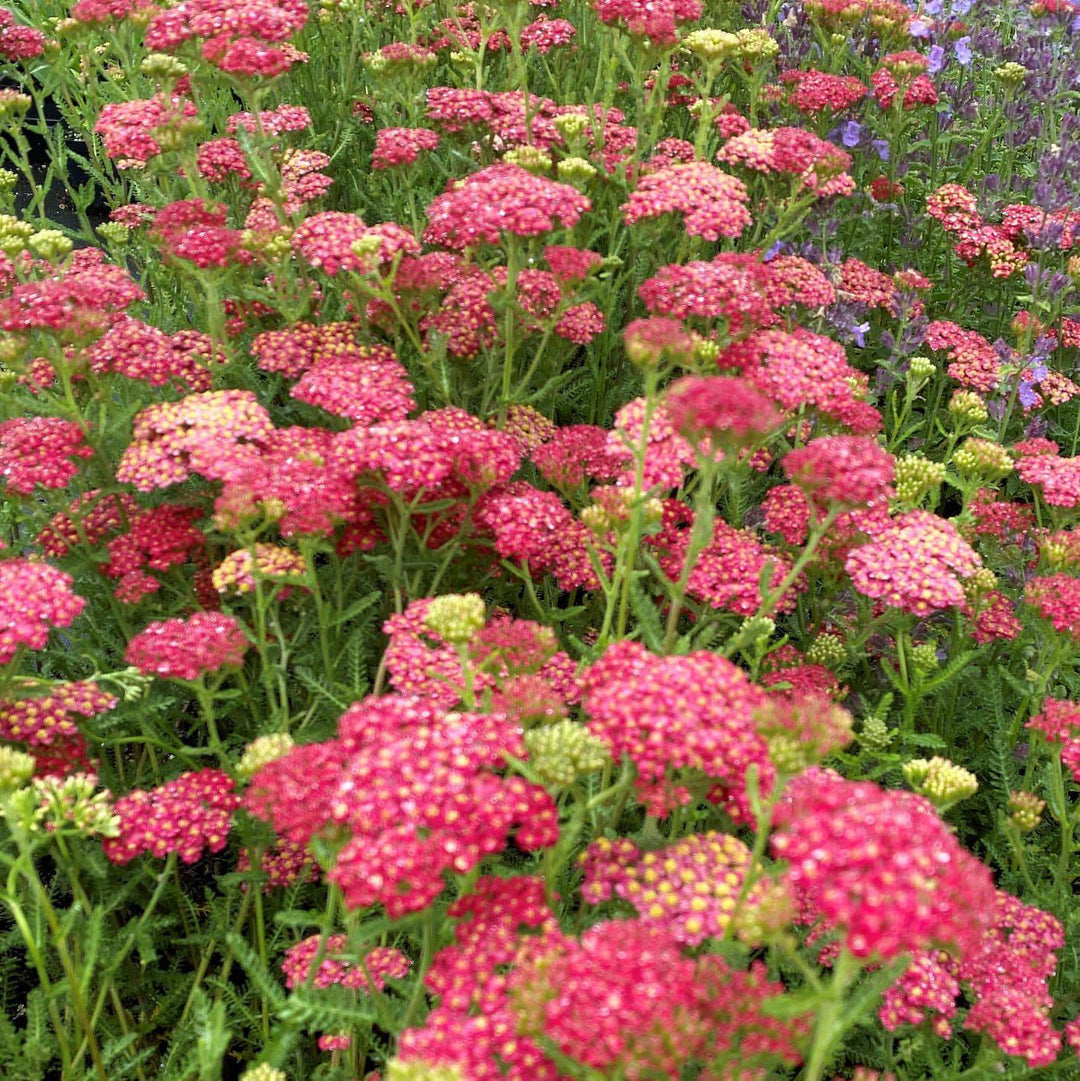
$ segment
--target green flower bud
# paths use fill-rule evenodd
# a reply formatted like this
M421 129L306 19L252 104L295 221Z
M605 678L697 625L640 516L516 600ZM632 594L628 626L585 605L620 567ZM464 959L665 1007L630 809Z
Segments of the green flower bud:
M419 1061L404 1062L396 1058L388 1063L384 1073L384 1081L466 1081L461 1069L455 1065L435 1065Z
M931 359L924 356L915 356L910 359L907 374L907 381L917 388L935 375L937 371L937 367Z
M958 427L975 426L986 422L989 416L988 410L982 397L973 391L957 390L953 394L948 405L948 412L952 416Z
M425 625L436 634L448 642L456 644L466 644L483 628L486 617L486 606L482 597L475 593L463 594L449 594L431 599L424 618Z
M560 179L571 184L583 184L590 180L597 175L597 169L585 159L580 157L568 157L557 163L557 173Z
M897 458L895 486L898 502L912 508L926 495L938 487L945 480L946 470L944 463L934 462L919 454L908 454Z
M295 740L287 733L277 733L259 737L247 745L235 772L243 780L247 780L265 765L284 756L295 747Z
M126 245L130 239L131 231L128 226L120 222L107 222L98 226L95 232L107 243L118 247Z
M35 232L34 226L10 214L0 214L0 250L9 256L13 257L26 249L29 239Z
M0 796L23 787L34 774L35 763L32 756L9 746L0 746Z
M880 753L888 749L895 735L894 731L890 730L884 720L874 715L863 720L858 738L862 747L872 753Z
M683 44L689 51L701 59L708 61L716 61L725 60L738 54L740 50L740 39L735 33L711 28L694 30L684 38Z
M737 34L740 57L746 60L766 60L776 57L780 51L779 43L762 27L740 29Z
M18 122L28 111L33 103L31 97L18 91L9 89L1 89L0 94L0 124L4 123L13 124Z
M1002 479L1010 474L1014 469L1013 461L1007 450L999 444L989 440L974 438L968 438L962 446L954 453L953 463L959 472L968 476L992 479Z
M994 69L993 73L996 78L1005 85L1007 89L1015 89L1025 80L1029 73L1028 69L1019 63L1010 61Z
M550 156L540 148L531 146L522 146L513 148L505 153L502 160L508 163L517 165L536 175L544 175L549 174L554 164Z
M288 1081L287 1076L284 1071L263 1063L247 1069L240 1077L240 1081Z
M150 78L165 80L178 80L188 73L188 66L176 57L163 53L150 53L140 61L140 72Z
M847 657L847 651L842 638L830 633L822 633L817 636L807 649L806 656L810 663L823 665L830 668L836 668L843 664Z
M587 117L579 113L567 113L554 118L552 122L556 128L569 143L583 135L590 125Z
M943 810L973 795L978 789L978 783L974 774L944 758L937 756L931 759L914 759L902 765L902 772L905 780L913 790L927 797L939 810Z
M1009 797L1007 806L1009 819L1023 833L1034 831L1040 824L1047 803L1033 793L1022 791L1012 791Z
M910 656L912 665L917 673L924 675L936 670L939 666L936 643L928 642L911 647Z
M18 177L16 173L8 169L0 168L0 194L9 193L14 190L18 182Z
M33 779L32 786L37 804L33 824L34 828L43 828L51 832L64 828L71 829L85 837L116 837L119 832L119 818L113 813L112 796L106 789L95 793L98 782L96 775L89 773L77 773L62 777L43 777Z
M610 754L605 745L578 722L566 719L553 724L529 730L524 735L530 763L541 782L551 788L567 788L580 776L600 770L610 761Z
M36 255L52 263L57 263L69 254L73 250L74 244L64 233L57 229L43 229L32 234L28 240L28 247Z

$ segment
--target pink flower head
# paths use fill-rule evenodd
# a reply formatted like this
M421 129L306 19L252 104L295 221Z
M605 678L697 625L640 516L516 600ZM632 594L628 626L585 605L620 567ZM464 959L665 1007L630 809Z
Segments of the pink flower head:
M590 201L573 187L536 176L517 165L498 163L468 177L434 200L428 208L429 223L423 238L428 242L459 250L484 244L498 245L504 233L522 237L539 236L552 231L560 224L566 228L572 227L591 206Z
M586 671L584 704L591 732L603 741L617 760L625 756L636 765L638 794L653 814L665 815L672 807L692 802L687 785L695 774L703 779L711 801L721 803L739 821L752 821L746 790L746 773L754 766L762 792L770 789L775 775L765 744L754 723L754 714L766 705L766 696L734 664L717 654L697 652L684 656L661 657L652 655L636 642L618 642Z
M129 641L124 658L144 673L162 678L194 681L205 675L226 668L239 667L250 644L242 628L232 617L216 612L196 612L186 619L171 619L152 623Z
M584 871L583 898L595 904L616 895L636 909L640 920L663 930L684 945L697 946L709 938L722 937L738 901L744 877L751 861L749 848L731 836L712 831L687 837L656 851L641 852L627 839L594 841L578 860Z
M473 635L464 657L425 622L432 599L426 598L411 602L404 612L391 616L382 627L389 639L383 659L392 687L400 693L427 698L448 709L462 702L467 673L475 695L491 690L496 693L522 676L531 676L530 687L564 705L576 702L580 694L573 661L559 647L553 631L541 625L508 617L497 618Z
M46 747L80 736L75 717L88 718L113 709L118 700L90 680L58 684L46 695L10 700L0 699L0 739L25 743L31 747Z
M338 985L367 994L385 989L387 979L405 979L413 963L400 950L389 947L376 947L365 952L362 958L350 960L347 953L347 935L335 933L324 940L322 935L316 934L304 939L287 950L281 968L285 976L286 987L291 990L307 985L320 989Z
M1045 698L1042 712L1031 717L1026 727L1043 732L1047 739L1051 741L1065 743L1080 737L1080 705L1068 701L1051 698Z
M805 446L789 453L783 460L784 473L806 493L821 512L840 507L847 509L865 506L888 497L891 484L895 477L895 459L874 440L859 436L827 436L812 440Z
M200 268L218 267L223 268L232 264L235 260L248 258L241 250L241 233L226 226L227 209L224 204L205 203L198 198L170 203L158 210L150 226L149 235L159 243L166 254L172 258L189 262Z
M802 113L814 115L826 112L839 113L857 104L866 97L869 88L856 77L832 74L812 69L808 71L786 71L781 76L781 83L794 86L788 97L788 103Z
M737 237L751 221L746 187L742 182L708 163L700 161L674 165L642 177L622 208L627 224L676 212L682 213L687 234L716 242L721 237Z
M439 144L439 135L433 129L421 128L383 128L376 133L376 144L373 154L372 167L377 170L415 163L421 153L435 150Z
M16 23L12 12L6 8L0 8L0 58L10 61L21 61L35 58L43 53L46 37L41 31L33 27Z
M83 433L78 424L55 417L15 417L0 424L0 475L9 491L26 495L39 485L45 488L64 488L79 471L72 458L90 458L94 451L83 442Z
M104 840L105 855L114 863L124 865L146 851L158 858L176 852L184 863L191 864L202 858L205 850L215 853L222 851L227 843L234 810L240 806L240 797L235 793L233 780L221 770L208 769L183 774L177 779L150 790L137 789L117 801L113 809L120 821L118 837Z
M665 400L667 411L673 425L683 435L696 441L702 438L725 445L735 445L756 442L776 430L781 418L770 401L746 380L741 378L716 376L709 377L689 376L678 381L669 388Z
M157 12L145 34L144 43L150 51L176 52L186 41L203 38L202 56L225 71L243 75L276 75L289 67L295 54L278 46L305 26L310 10L304 0L189 0Z
M111 102L103 108L94 125L94 132L102 137L107 155L116 161L118 169L141 169L149 160L161 154L160 136L165 132L175 131L186 121L195 120L199 115L194 103L183 97L159 94L145 99L134 98L124 102Z
M117 480L147 491L185 481L194 471L210 479L225 480L257 459L259 447L273 430L269 415L251 391L228 390L194 394L175 402L166 402L149 406L136 416L133 426L133 441L124 452L117 470Z
M1066 635L1074 640L1080 640L1080 579L1064 574L1033 578L1025 588L1024 602L1034 608L1041 617L1049 622L1057 632Z
M922 617L944 608L965 606L965 597L961 580L970 576L981 566L982 560L962 538L952 523L926 511L913 511L886 522L869 530L873 540L853 550L847 558L845 567L856 589L864 595Z
M762 577L770 566L766 588L777 589L791 568L791 561L786 555L762 543L752 531L737 529L719 517L715 520L710 542L696 554L687 581L687 595L712 606L747 616L753 615L764 602L761 590ZM683 572L692 536L693 512L678 500L668 500L665 507L664 529L649 541L660 550L659 564L672 581L678 581ZM777 603L777 611L790 611L796 604L798 591L806 586L798 580Z
M95 374L117 374L129 379L141 379L156 387L176 383L192 391L208 391L212 384L211 364L222 359L222 354L213 352L210 337L192 329L169 335L152 325L125 315L118 315L112 321L107 331L85 351Z
M359 425L370 425L381 422L403 420L415 407L411 383L404 368L388 346L352 346L318 361L305 372L291 390L291 397L347 418Z
M494 537L496 552L503 558L526 564L533 574L551 573L561 588L568 590L580 587L597 590L599 582L590 557L592 538L587 528L574 517L554 492L543 492L521 480L492 489L478 502L473 516L483 530Z
M367 227L358 215L335 211L327 211L307 217L296 229L291 239L293 250L312 267L323 270L327 275L334 276L343 270L361 272L365 265L365 258L353 252L352 245L366 235Z
M927 799L913 793L884 790L872 782L849 782L833 772L813 769L790 782L774 815L773 853L788 862L786 881L805 912L825 929L841 933L843 945L856 957L887 960L915 949L942 946L968 952L976 949L992 917L995 893L989 870L960 846Z
M69 627L82 610L86 601L71 591L72 577L51 565L17 557L0 561L0 664L8 664L21 646L36 650L46 647L51 627Z
M633 36L647 38L655 46L673 47L678 40L677 29L680 24L701 18L703 8L698 0L616 0L592 0L592 7L602 22L617 26Z
M552 844L559 838L555 805L548 792L517 777L501 776L508 756L525 757L521 729L502 714L446 713L430 700L392 696L370 697L350 708L340 719L337 741L297 749L265 766L252 779L247 803L254 813L271 819L278 833L302 843L321 829L343 830L350 836L327 877L341 887L349 908L382 903L391 919L426 908L444 888L443 872L465 874L487 855L503 850L512 831L520 848L532 849Z
M783 994L784 985L768 980L761 962L744 971L732 970L719 956L686 957L670 935L640 919L597 923L577 939L554 935L538 940L511 977L511 1002L523 1028L541 1033L564 1056L583 1064L598 1076L634 1078L678 1078L688 1063L722 1059L728 1066L720 1076L766 1076L802 1060L797 1047L808 1022L800 1016L781 1021L769 1016L768 1000Z

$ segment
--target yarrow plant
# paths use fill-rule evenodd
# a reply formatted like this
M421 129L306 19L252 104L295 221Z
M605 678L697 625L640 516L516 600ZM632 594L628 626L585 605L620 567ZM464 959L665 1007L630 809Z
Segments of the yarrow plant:
M271 0L28 0L0 18L0 1076L30 1081L889 1081L1080 1078L1080 531L1080 123L1080 7L1065 0L813 0L726 6L691 0L543 0L500 3Z

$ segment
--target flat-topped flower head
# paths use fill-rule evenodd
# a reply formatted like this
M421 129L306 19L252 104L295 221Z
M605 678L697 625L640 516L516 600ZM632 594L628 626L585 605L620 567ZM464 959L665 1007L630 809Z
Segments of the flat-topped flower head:
M78 424L56 417L30 416L13 418L0 423L0 478L10 492L27 495L37 486L45 488L64 488L76 475L79 469L72 459L92 457L94 451L84 443L83 431Z
M788 477L803 490L819 510L863 507L886 498L890 493L895 474L895 459L871 438L856 436L826 436L812 440L805 446L789 453L783 460L783 468Z
M130 641L125 652L125 660L146 674L168 679L195 680L201 676L227 668L239 667L250 644L240 625L232 617L216 612L197 612L186 619L171 619L150 624Z
M925 616L944 608L965 606L966 600L962 581L975 573L981 566L981 559L960 535L953 523L926 511L911 511L872 529L870 542L855 549L847 556L845 568L857 590L864 595L919 616Z
M944 947L964 952L976 949L991 920L995 893L989 870L959 845L928 800L912 793L884 790L870 782L849 782L833 772L814 769L790 782L774 816L773 853L789 863L785 878L811 923L819 924L819 931L839 932L843 946L858 958L887 960L919 948Z
M695 21L702 16L703 8L699 0L592 0L591 6L602 22L618 27L632 36L647 39L651 45L658 48L674 46L678 40L678 27L683 23Z
M21 647L37 650L46 647L51 627L68 627L81 612L86 601L72 592L73 578L52 565L18 557L0 561L0 665L7 664Z
M770 788L774 776L765 741L755 727L754 714L766 705L766 695L733 664L719 655L700 651L684 656L662 657L651 654L642 646L629 641L616 643L586 671L584 704L590 731L603 741L617 760L625 756L636 765L638 796L654 814L665 815L671 808L692 801L686 785L694 775L704 778L711 802L720 803L739 821L751 819L746 787L748 769L755 768L762 791Z
M227 845L233 813L241 804L233 780L221 770L207 769L183 774L179 778L152 789L136 789L118 800L113 809L119 820L118 834L104 841L105 854L113 863L126 864L145 852L160 858L176 852L184 863L191 864L201 859L205 851L217 854Z
M707 162L696 161L687 163L678 163L642 177L621 209L627 224L672 213L682 213L685 230L688 235L716 241L723 237L737 237L752 220L747 204L749 199L745 184Z
M459 182L434 200L428 208L429 223L423 237L427 242L458 250L474 247L484 244L498 245L506 234L525 238L541 236L561 226L567 228L574 226L591 205L591 201L573 187L536 176L520 166L504 163L487 167Z

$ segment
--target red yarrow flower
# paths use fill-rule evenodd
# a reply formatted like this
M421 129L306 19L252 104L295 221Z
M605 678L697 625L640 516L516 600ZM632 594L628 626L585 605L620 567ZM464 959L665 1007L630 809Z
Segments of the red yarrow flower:
M789 865L784 879L805 913L826 930L840 933L842 945L856 957L887 960L919 948L948 947L964 953L976 950L991 921L996 893L989 870L960 846L928 800L914 793L884 790L870 782L849 782L831 771L813 769L790 782L774 815L773 853Z
M161 678L194 681L205 675L227 668L239 667L250 644L240 625L230 616L216 612L197 612L186 619L171 619L152 623L130 640L125 652L125 660L147 675L155 675Z
M46 647L51 627L69 627L82 610L86 601L71 591L73 580L70 575L50 565L16 557L0 561L0 664L8 664L21 646L36 650Z

